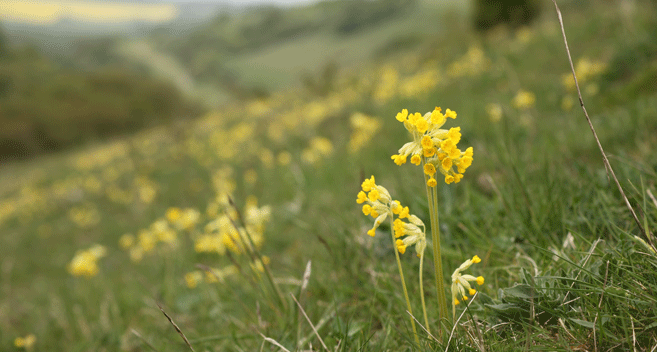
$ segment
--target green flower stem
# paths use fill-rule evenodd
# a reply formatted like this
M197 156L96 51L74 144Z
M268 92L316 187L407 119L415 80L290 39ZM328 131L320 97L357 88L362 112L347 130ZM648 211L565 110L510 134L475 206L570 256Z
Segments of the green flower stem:
M425 184L429 207L432 243L434 255L434 265L436 273L435 280L439 310L439 317L441 322L448 319L447 306L442 265L442 260L440 248L439 218L438 215L437 187L430 187L426 184L430 177L424 173ZM442 336L443 329L440 329L440 336Z
M423 286L423 267L424 251L420 254L419 275L419 284L421 295L421 300L424 320L426 329L429 334L431 333L430 328L428 321L427 312L425 302L425 298Z
M433 187L432 192L433 210L431 214L432 222L432 233L434 256L434 264L436 268L436 282L440 313L441 320L442 319L448 320L448 315L446 293L444 282L441 251L440 240L440 233L439 224L437 187Z
M405 298L407 305L408 312L413 315L411 306L404 277L400 259L398 250L396 244L394 231L392 230L394 227L392 214L390 214L391 228L391 233L392 243L395 253L400 276L403 290ZM413 332L415 340L418 345L420 344L413 316L410 317Z

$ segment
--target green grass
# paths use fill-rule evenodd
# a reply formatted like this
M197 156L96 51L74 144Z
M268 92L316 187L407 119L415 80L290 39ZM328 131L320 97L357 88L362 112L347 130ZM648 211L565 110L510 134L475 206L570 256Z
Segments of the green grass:
M158 301L198 351L280 351L253 330L257 330L292 351L324 349L289 295L294 293L330 350L347 351L495 351L652 350L656 344L657 255L635 237L643 238L613 183L606 176L601 157L580 109L561 110L561 99L568 94L560 79L569 69L556 18L549 6L544 16L533 28L527 43L504 29L479 38L467 28L465 15L443 22L440 34L409 54L441 70L444 80L433 89L411 98L396 96L384 103L375 102L368 87L357 80L365 76L375 85L380 77L374 65L346 77L334 96L343 106L333 108L316 123L309 121L311 104L326 106L329 100L292 90L269 104L272 112L260 115L246 103L227 106L206 118L163 127L101 145L1 168L0 176L0 349L12 350L14 338L32 333L38 338L33 350L128 351L176 351L188 348L156 305ZM389 226L384 224L373 239L365 234L372 221L363 215L355 201L362 179L371 175L428 224L428 212L421 171L412 165L396 166L389 158L409 137L393 116L403 108L425 113L437 105L457 111L459 116L446 127L460 126L464 137L459 146L474 146L474 162L459 185L439 185L443 261L447 278L461 262L477 253L483 260L469 270L487 279L448 342L436 342L421 332L421 346L414 345L389 238ZM586 106L620 181L645 227L654 232L657 216L656 191L657 93L644 85L628 93L631 82L639 82L654 56L622 76L600 75L585 83L599 86L597 95L584 95ZM261 253L272 258L269 267L286 303L279 303L265 274L251 272L247 256L223 256L195 252L192 237L203 232L206 214L190 234L180 230L176 249L162 246L136 264L118 244L119 236L147 228L171 207L194 207L203 213L215 197L214 174L228 164L237 188L231 193L240 210L250 194L272 209ZM575 61L584 56L608 63L621 59L655 28L655 6L642 1L630 18L622 18L614 4L562 5L564 20ZM349 118L356 110L377 117L382 125L375 138L357 154L348 153ZM73 277L65 269L77 250L89 248L94 242L106 245L109 255L99 260L99 274L91 278ZM183 277L199 263L217 268L237 263L243 272L220 283L202 283L190 290ZM473 44L482 48L491 65L484 72L457 78L447 75L449 65L463 56ZM317 135L333 141L333 154L312 165L302 162L301 153ZM411 302L420 322L416 256L409 252L402 257ZM425 281L429 318L434 334L438 328L431 251L427 251ZM69 210L81 206L96 208L100 221L81 227L70 220ZM518 111L510 103L520 88L536 93L536 104L526 111ZM261 158L265 148L277 154L290 151L293 162L268 168ZM143 177L157 190L152 203L138 199ZM485 114L488 103L500 104L504 115L495 123ZM108 160L88 168L77 166L80 156ZM419 68L390 59L403 77ZM307 288L300 288L307 261L313 261ZM281 120L287 123L282 140L270 132ZM244 175L251 169L257 171L258 181L250 184ZM113 198L123 191L135 197L124 203ZM625 39L624 30L636 32L637 43ZM87 182L92 176L100 181L99 193ZM237 133L236 124L245 123L250 133Z

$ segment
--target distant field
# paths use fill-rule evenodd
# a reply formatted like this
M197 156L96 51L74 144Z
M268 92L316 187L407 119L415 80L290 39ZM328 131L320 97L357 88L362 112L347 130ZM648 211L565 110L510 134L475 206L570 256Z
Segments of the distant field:
M328 31L324 31L307 36L302 36L284 42L279 45L269 46L259 51L236 56L225 63L227 67L233 70L246 83L273 89L281 88L298 81L300 72L316 73L326 64L333 61L343 68L352 69L366 66L374 53L396 39L417 36L423 40L441 35L442 16L446 10L455 9L461 11L469 5L468 3L451 4L443 1L421 1L414 10L404 15L368 28L355 34L342 37Z
M139 21L154 23L167 22L177 17L178 10L175 4L148 4L117 2L55 1L23 1L8 0L0 2L0 19L8 21L36 24L52 24L65 19L95 23L109 23Z

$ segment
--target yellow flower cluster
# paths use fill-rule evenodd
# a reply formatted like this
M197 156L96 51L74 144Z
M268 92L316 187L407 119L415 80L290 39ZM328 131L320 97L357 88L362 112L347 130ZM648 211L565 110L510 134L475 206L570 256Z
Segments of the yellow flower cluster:
M360 204L367 203L362 206L362 211L366 216L371 215L375 220L373 227L367 233L374 238L376 228L378 228L382 222L386 220L389 215L392 215L392 207L395 206L395 210L399 215L404 217L408 215L408 208L404 209L397 206L399 202L393 202L388 191L382 186L376 185L374 175L370 179L366 179L361 185L362 189L357 196L357 203Z
M490 66L490 60L485 55L484 51L480 48L476 46L471 46L463 56L449 65L447 72L451 78L457 78L467 76L471 77L476 76L488 70Z
M301 155L301 159L304 163L309 164L314 164L323 158L330 156L333 152L333 143L329 139L322 137L315 137L310 141L309 146L302 151Z
M441 108L437 107L433 112L428 112L424 116L419 113L409 114L407 109L403 109L396 117L413 136L413 141L407 143L399 149L398 154L391 156L392 160L398 165L406 163L408 156L411 156L410 163L417 165L423 164L424 173L428 176L427 185L434 188L438 183L434 176L438 171L442 174L446 183L457 183L462 179L463 174L473 161L473 151L472 146L461 152L457 145L461 137L460 127L454 127L449 130L441 129L447 118L456 119L457 113L449 109L443 114Z
M178 243L177 233L176 229L172 228L166 219L158 219L147 229L140 230L136 238L130 234L124 234L119 240L119 245L124 249L129 251L130 258L134 262L140 262L143 258L144 254L152 252L159 243L163 243L169 248L173 248L177 247ZM168 211L167 213L168 217L170 215Z
M187 287L192 289L196 287L204 278L207 283L224 282L227 277L237 274L239 272L237 268L233 265L229 265L221 269L214 268L210 268L211 272L205 271L199 271L199 270L187 273L184 278L186 283Z
M89 203L81 206L76 207L69 209L68 215L69 219L76 224L79 228L88 228L94 226L99 223L100 219L100 215L94 204Z
M489 117L489 118L492 122L496 122L500 121L503 115L503 110L501 105L500 104L492 103L488 103L486 107L486 111Z
M194 248L196 252L203 253L216 253L223 255L229 250L236 254L241 254L246 250L246 246L251 246L250 241L257 248L261 246L264 241L264 225L270 218L271 211L269 206L258 207L256 197L248 197L244 211L244 220L246 227L241 227L236 212L232 211L226 210L226 214L222 214L206 225L204 233L195 239ZM249 241L246 236L251 236Z
M14 346L18 348L29 349L35 344L36 340L36 338L34 334L30 334L24 337L19 337L15 338L14 342Z
M407 247L414 245L417 253L417 256L420 257L426 248L426 243L425 224L416 216L411 214L405 217L409 221L407 222L403 221L401 216L393 221L393 229L396 240L395 244L398 250L401 254L405 253ZM402 208L398 203L396 208ZM400 239L403 235L404 237Z
M579 59L575 67L575 71L579 83L584 83L588 81L592 78L605 72L607 66L604 62L598 61L593 61L586 57L582 57L584 58ZM567 90L572 91L575 89L575 82L571 72L562 74L562 84Z
M69 273L76 276L94 277L99 271L97 263L98 259L106 255L106 250L104 246L100 245L94 245L88 249L77 252L74 257L68 265L68 269Z
M373 99L379 103L383 104L393 98L397 92L397 88L399 80L399 73L394 67L390 66L386 66L381 69L380 75L380 80L378 84L373 93Z
M441 75L439 70L434 65L426 65L428 66L411 76L406 78L401 82L399 87L400 95L407 98L414 97L424 93L429 92L441 82Z
M392 200L389 193L385 187L376 184L373 176L362 183L362 189L357 196L357 203L361 204L365 203L362 208L363 214L372 216L375 220L373 227L367 232L371 237L375 236L375 231L389 216L398 218L393 221L395 239L396 237L395 245L400 253L404 254L408 246L415 245L419 257L426 247L425 225L418 217L409 213L409 207L401 205L398 200ZM405 218L408 222L401 220Z
M347 150L354 155L357 152L370 141L380 128L381 124L377 119L356 111L350 118L350 123L353 131L350 138Z
M453 305L457 305L461 302L457 299L461 297L464 301L468 299L466 292L471 296L475 294L476 290L472 288L469 282L475 282L479 285L481 285L485 282L483 276L475 277L471 275L462 275L461 272L469 268L473 264L481 262L481 260L476 254L472 259L468 259L460 266L456 269L452 275L452 283L451 288L453 303Z
M169 223L179 230L189 230L193 229L198 222L200 218L200 213L197 209L191 208L181 209L177 207L173 207L168 209L166 213L166 217Z

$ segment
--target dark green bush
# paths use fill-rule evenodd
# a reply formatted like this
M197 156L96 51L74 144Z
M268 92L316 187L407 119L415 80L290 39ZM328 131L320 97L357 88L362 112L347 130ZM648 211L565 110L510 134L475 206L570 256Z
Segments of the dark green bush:
M83 72L58 66L29 48L13 49L0 63L0 137L0 160L27 158L34 155L60 149L87 141L133 131L173 119L201 114L202 110L197 104L187 101L174 86L124 68L106 68L99 71Z
M480 31L484 31L501 24L506 24L512 27L518 27L529 24L533 20L540 14L540 6L538 0L475 0L474 21L475 28Z

